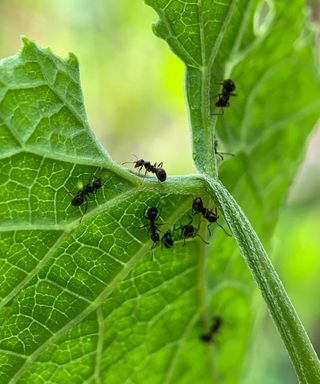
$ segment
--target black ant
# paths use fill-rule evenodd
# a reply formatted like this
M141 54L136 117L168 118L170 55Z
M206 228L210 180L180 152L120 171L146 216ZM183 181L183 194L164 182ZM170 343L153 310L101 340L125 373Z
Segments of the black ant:
M156 224L156 221L159 216L159 213L157 208L155 207L150 207L147 211L147 213L146 218L150 221L149 228L148 232L150 233L150 238L153 242L153 243L152 250L160 240L160 236L158 232L158 228ZM153 253L151 259L152 261L153 259Z
M217 208L216 206L214 211L208 209L204 207L202 199L198 197L194 199L192 206L192 211L194 215L199 213L203 214L202 215L210 224L215 223L221 228L222 228L226 235L231 236L224 228L220 223L219 225L218 221L217 221L219 217Z
M213 342L216 335L219 331L222 325L223 321L223 319L219 316L214 316L212 319L212 323L207 333L201 335L200 338L203 342L208 343Z
M91 195L89 194L95 194L99 188L100 189L103 185L103 181L99 178L96 178L90 185L90 183L86 184L83 188L78 191L75 197L71 200L71 204L74 206L79 206L86 202L86 206L85 211L83 215L87 212L88 202L87 198Z
M205 243L208 244L210 244L202 238L198 233L200 226L200 221L197 228L192 224L193 220L191 216L190 218L190 222L185 225L181 225L179 229L181 230L181 239L182 237L184 241L183 246L185 246L185 242L187 238L193 238L197 236L201 238L200 239Z
M222 87L222 92L217 95L219 99L215 102L215 106L221 108L221 112L219 113L214 113L214 115L223 115L224 113L223 109L224 107L228 107L230 105L229 102L230 96L237 96L233 91L235 90L236 86L234 82L230 79L227 79L217 84L222 84L223 88Z
M175 230L174 228L173 231L169 230L166 232L165 233L162 238L162 244L163 244L165 248L173 248L174 246L174 238L173 234Z
M164 182L166 180L167 176L166 172L163 167L163 163L161 161L157 166L157 163L151 164L150 161L146 161L142 159L139 159L133 162L134 166L134 168L139 168L139 174L143 167L145 168L145 175L149 172L154 173L160 182ZM126 162L122 164L130 163L132 162Z

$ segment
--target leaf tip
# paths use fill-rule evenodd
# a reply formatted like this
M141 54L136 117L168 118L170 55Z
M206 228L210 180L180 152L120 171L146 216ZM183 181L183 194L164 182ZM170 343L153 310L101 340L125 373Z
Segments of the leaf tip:
M77 56L73 53L73 52L69 52L67 60L70 64L76 65L78 68L79 64Z
M152 30L155 36L159 37L160 39L162 36L160 32L160 27L161 21L159 20L157 21L152 23Z
M27 37L25 35L21 35L21 40L23 44L23 49L33 46L35 46L35 43Z

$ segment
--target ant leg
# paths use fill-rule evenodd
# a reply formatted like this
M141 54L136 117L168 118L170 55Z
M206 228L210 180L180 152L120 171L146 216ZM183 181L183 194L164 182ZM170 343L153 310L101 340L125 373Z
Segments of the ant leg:
M138 170L138 175L140 175L140 173L143 167L143 165L141 165Z
M183 248L185 245L186 241L186 237L184 235L183 240Z
M221 224L217 222L218 218L219 218L218 211L217 207L216 206L214 212L216 216L216 223L225 233L227 235L231 237L232 237L232 235L228 233L225 229Z
M228 233L222 225L216 221L216 223L224 232L227 236L232 237L232 235Z
M196 229L194 237L198 236L204 243L209 244L209 242L208 242L205 240L204 240L202 236L198 234L200 227L200 223L201 225L200 219L199 222L197 229Z
M151 257L150 261L153 261L154 257L154 248L156 247L157 243L155 242L153 242L153 244L151 248Z
M223 162L224 158L224 156L223 158L222 153L215 151L215 154L220 157L220 158Z
M81 223L83 218L86 213L88 206L88 201L86 197L84 197L85 201L86 201L86 205L84 213L83 212L82 216L80 220L80 224Z
M219 155L222 157L221 155L226 155L234 157L235 155L231 153L225 152L220 152L216 154Z
M190 222L187 223L186 226L189 226L193 221L192 215L191 217L188 213L189 219L190 217Z
M163 162L160 162L158 165L158 167L162 168L163 166Z
M210 243L208 242L205 240L204 240L202 236L197 233L194 237L198 236L204 243L208 245Z

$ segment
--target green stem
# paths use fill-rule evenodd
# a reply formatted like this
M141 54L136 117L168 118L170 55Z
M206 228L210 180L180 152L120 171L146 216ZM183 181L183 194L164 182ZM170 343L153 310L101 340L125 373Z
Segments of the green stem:
M187 67L186 74L186 94L187 98L191 130L192 130L193 160L199 172L203 173L212 177L217 177L218 173L218 168L216 158L214 151L214 129L213 119L211 115L210 101L210 74L207 67L198 68L192 67Z
M259 288L283 340L299 379L300 383L313 384L320 383L320 363L307 334L286 292L284 287L258 237L251 225L239 206L233 198L220 182L211 179L207 179L220 206L224 214L225 219L229 226L240 248L242 255L254 278Z

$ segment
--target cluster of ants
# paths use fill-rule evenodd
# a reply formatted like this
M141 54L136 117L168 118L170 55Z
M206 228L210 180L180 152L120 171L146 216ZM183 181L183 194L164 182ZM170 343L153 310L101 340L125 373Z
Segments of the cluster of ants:
M80 206L86 202L86 207L83 216L87 210L88 204L88 197L95 195L98 190L103 186L103 182L101 178L96 178L90 183L83 186L71 200L71 204L74 206ZM134 164L134 168L139 168L138 174L144 169L145 170L145 174L150 173L154 174L160 182L165 182L167 175L162 162L151 164L151 162L143 159L138 159L132 163ZM233 92L236 87L235 83L230 79L226 79L219 83L217 83L222 85L222 91L217 95L218 98L214 105L221 108L221 113L214 113L217 115L224 115L223 108L229 106L229 100L231 96L237 96ZM220 226L217 222L218 217L217 208L213 211L204 207L201 198L196 198L193 202L192 208L193 214L200 213L210 224L215 222ZM147 217L150 221L150 226L149 231L151 235L151 239L154 243L158 243L160 240L160 236L157 230L156 219L160 216L156 207L151 207L147 213ZM181 232L180 238L183 238L185 245L185 239L197 236L202 237L198 234L199 226L196 229L192 224L192 218L189 223L178 228ZM173 247L174 243L174 233L176 230L175 228L166 232L162 238L163 245L167 248ZM222 154L233 155L229 153L219 153L217 150L217 140L214 141L214 152L223 159ZM130 163L129 161L122 164Z
M150 238L153 243L152 250L161 240L162 245L166 248L170 248L174 247L175 237L175 233L178 232L180 233L179 239L183 241L183 246L185 245L186 239L193 238L197 236L205 243L208 244L198 233L200 226L200 220L197 228L193 224L193 219L190 215L190 220L187 224L181 225L177 228L174 226L164 233L161 239L160 232L158 227L157 220L160 215L158 209L155 207L151 207L147 210L145 218L149 220L148 231ZM193 215L201 214L203 218L207 220L209 224L215 223L222 228L225 233L229 236L231 236L217 221L219 217L217 207L213 210L204 207L202 199L198 197L193 200L192 207L192 211Z
M86 202L85 212L84 210L83 216L86 213L88 205L88 198L94 196L99 189L103 186L103 182L101 178L96 178L90 183L86 184L77 191L76 195L72 198L71 203L74 206L80 206ZM149 172L155 174L157 178L160 182L165 182L167 175L162 162L158 163L151 164L151 162L141 159L138 160L134 161L134 168L139 168L139 173L145 167L145 176Z

